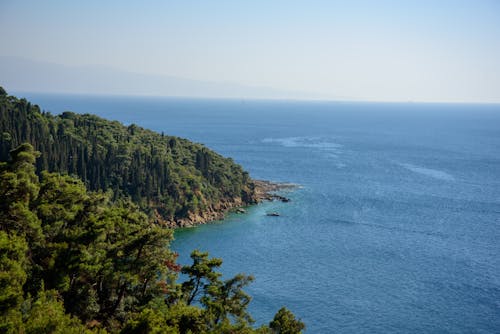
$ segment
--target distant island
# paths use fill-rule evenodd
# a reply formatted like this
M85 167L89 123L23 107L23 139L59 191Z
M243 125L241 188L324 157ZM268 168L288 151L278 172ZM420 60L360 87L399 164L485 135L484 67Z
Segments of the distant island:
M127 127L92 115L80 115L69 112L54 116L25 100L10 96L0 86L0 333L113 333L132 334L155 333L246 333L251 334L300 333L305 325L283 306L269 323L254 329L252 318L247 309L251 298L243 289L254 280L250 275L240 274L225 280L217 269L223 264L221 259L209 257L208 253L195 249L191 254L192 264L182 266L176 263L178 255L167 246L174 236L170 227L187 226L219 218L229 209L254 203L273 195L268 192L281 187L272 183L252 180L240 166L201 145L187 140L155 133L133 125Z

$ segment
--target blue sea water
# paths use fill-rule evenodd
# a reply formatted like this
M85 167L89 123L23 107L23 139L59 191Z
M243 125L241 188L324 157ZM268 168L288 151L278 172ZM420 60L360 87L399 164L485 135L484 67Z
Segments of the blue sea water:
M259 324L268 322L279 308L284 304L307 324L307 333L500 333L500 105L414 104L221 100L20 94L54 113L70 110L81 113L92 113L200 142L240 163L254 178L295 183L301 186L285 195L292 199L290 203L272 202L251 207L246 214L232 214L225 221L177 231L172 247L180 253L180 263L189 264L189 251L198 248L224 260L222 271L226 277L242 272L255 275L255 281L247 290L254 297L249 309ZM269 211L279 211L280 217L265 216Z

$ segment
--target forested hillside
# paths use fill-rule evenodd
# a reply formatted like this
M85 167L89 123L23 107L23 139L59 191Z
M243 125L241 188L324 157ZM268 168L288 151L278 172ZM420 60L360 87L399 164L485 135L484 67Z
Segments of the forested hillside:
M109 193L88 191L82 181L71 176L43 171L39 178L35 173L35 161L40 155L30 144L24 143L12 150L10 162L0 162L0 333L17 334L119 333L128 334L169 333L175 334L200 333L259 333L263 334L282 333L299 333L304 326L290 311L282 307L268 326L252 329L252 319L247 309L250 298L243 289L253 278L242 273L224 281L217 270L223 262L219 259L208 257L207 253L195 251L191 254L192 265L181 266L176 263L176 255L168 247L173 231L152 222L129 200L112 200ZM178 282L178 273L183 273L184 282Z
M135 125L125 126L118 122L105 120L94 115L65 112L57 116L43 111L26 100L10 96L0 86L0 160L7 161L9 157L9 151L25 142L29 142L42 154L35 164L38 175L44 170L78 176L92 190L112 190L114 199L129 197L150 215L170 226L187 224L218 218L217 214L231 207L255 202L255 186L247 173L229 158L225 158L201 145L177 137L167 136L147 130Z

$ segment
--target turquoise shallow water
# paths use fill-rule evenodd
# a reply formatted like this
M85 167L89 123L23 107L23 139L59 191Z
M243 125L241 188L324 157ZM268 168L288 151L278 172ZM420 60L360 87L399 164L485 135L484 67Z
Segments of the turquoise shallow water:
M289 203L266 203L249 208L247 214L229 216L225 221L176 232L173 248L180 253L180 262L188 263L190 249L199 248L224 259L223 272L227 277L241 271L253 274L256 281L247 289L253 298L250 308L259 324L267 321L284 304L307 323L307 333L499 333L500 326L500 105L397 104L238 101L66 96L25 94L46 109L56 113L66 110L92 113L198 141L239 162L256 178L297 183L301 187L286 195L293 200ZM281 217L266 217L268 211L280 211Z

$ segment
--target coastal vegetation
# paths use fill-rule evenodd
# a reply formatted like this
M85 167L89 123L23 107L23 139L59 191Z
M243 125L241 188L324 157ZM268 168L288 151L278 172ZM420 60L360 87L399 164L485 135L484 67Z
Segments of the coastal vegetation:
M252 204L256 202L255 185L247 173L231 159L223 157L200 144L176 137L156 133L133 124L126 126L116 121L111 121L89 114L79 114L68 112L57 115L42 111L39 106L31 103L25 99L9 96L0 86L0 161L9 160L9 152L26 141L43 154L36 162L36 171L39 175L43 170L78 176L90 190L109 190L113 199L128 198L139 205L141 209L160 223L173 227L190 225L221 218L224 211L237 206Z
M144 208L149 202L145 191L127 193L113 181L93 175L84 180L69 170L84 172L94 170L94 166L78 167L84 159L72 167L62 165L64 154L53 148L58 148L71 155L85 150L89 137L75 138L76 134L82 134L74 120L93 120L101 125L111 125L110 135L95 124L89 127L95 135L100 133L102 138L91 146L90 151L99 150L99 143L106 144L105 138L121 148L121 139L130 143L129 152L141 152L144 147L135 136L142 132L141 138L153 138L167 144L173 137L157 136L147 130L135 128L134 133L117 140L115 136L124 131L124 126L88 115L82 116L71 114L70 123L65 116L54 116L41 112L27 101L11 97L1 91L2 150L10 149L8 158L0 162L0 333L300 333L305 325L285 308L281 309L268 325L255 328L247 308L251 299L244 289L254 278L243 273L225 280L219 271L222 259L209 257L208 253L195 250L191 253L192 264L183 266L177 263L177 255L168 247L174 233ZM161 156L147 155L154 161L163 161L168 171L172 168L179 180L171 186L183 185L184 195L198 185L213 188L210 193L199 190L202 200L220 201L252 191L251 181L241 167L199 145L175 138L177 151L166 149ZM12 147L21 138L30 138L46 150L41 153L28 141ZM180 196L172 199L173 207L190 204L189 198ZM197 152L206 152L208 159L197 162ZM180 157L181 151L188 163L177 167ZM48 151L52 152L51 160L42 157ZM240 181L235 185L226 184L230 180ZM212 161L223 164L212 168ZM183 214L174 210L171 217ZM143 175L155 175L144 169ZM191 206L183 213L195 211ZM62 123L61 135L56 133ZM182 173L192 172L191 178ZM48 171L49 166L59 172Z

